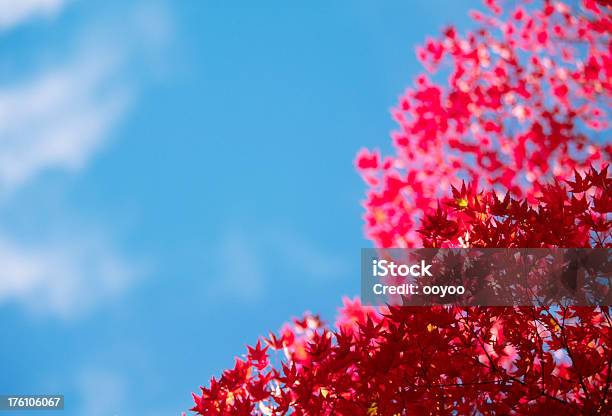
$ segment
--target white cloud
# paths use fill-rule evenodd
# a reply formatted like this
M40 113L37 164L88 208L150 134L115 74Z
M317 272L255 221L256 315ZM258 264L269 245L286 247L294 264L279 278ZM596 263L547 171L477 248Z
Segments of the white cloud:
M26 305L30 311L36 314L51 314L67 319L71 319L79 316L97 303L109 298L116 297L128 287L141 272L134 264L123 259L109 243L100 238L78 236L72 241L64 239L41 243L35 246L28 244L20 244L8 239L0 240L0 302L12 300L16 300Z
M145 2L136 5L125 3L121 21L115 19L116 14L90 22L66 44L74 46L50 60L49 51L32 50L33 62L44 60L46 64L37 68L28 68L10 80L4 76L0 89L0 209L8 205L19 206L21 193L15 192L26 187L33 192L53 193L35 179L53 170L77 174L107 144L114 128L137 98L138 92L149 79L142 76L142 69L150 71L168 48L173 29L172 19L162 3ZM41 229L36 241L25 243L14 238L20 231L10 227L12 235L0 230L0 305L17 301L32 311L46 313L72 320L99 302L116 297L132 284L142 270L120 253L107 233L92 231L109 228L95 225L64 230L61 238L49 238L48 231L67 221L59 217L47 218L43 207ZM59 11L64 1L0 0L0 29L15 25L31 16ZM74 212L59 200L59 212Z
M58 13L65 3L65 0L0 0L0 30L4 30L9 29L31 18L41 16L52 16Z
M135 77L134 72L145 70L152 76L166 67L164 56L173 40L174 27L169 12L163 3L154 2L134 7L123 14L124 23L120 24L115 20L98 22L88 25L75 42L79 47L57 64L39 68L32 76L0 84L0 192L15 190L51 168L75 172L84 167L91 158L108 140L112 129L127 111L142 83L148 81L140 74Z
M12 194L52 168L75 172L82 168L108 138L110 130L124 112L129 98L128 87L117 80L117 72L121 69L122 57L100 49L85 48L60 66L42 69L35 77L0 88L0 190L3 204L19 205L20 200ZM67 319L77 317L95 303L115 296L128 286L135 274L134 268L118 254L107 237L89 237L93 231L83 227L66 232L62 239L45 239L45 227L53 228L53 221L48 217L35 244L22 244L6 233L0 233L0 304L16 299L31 311L47 313Z
M60 168L75 171L82 168L108 137L110 129L125 110L129 95L127 88L113 79L119 66L116 58L100 53L95 61L90 53L84 53L63 67L49 69L32 79L14 86L0 88L0 190L8 191L20 186L49 168Z

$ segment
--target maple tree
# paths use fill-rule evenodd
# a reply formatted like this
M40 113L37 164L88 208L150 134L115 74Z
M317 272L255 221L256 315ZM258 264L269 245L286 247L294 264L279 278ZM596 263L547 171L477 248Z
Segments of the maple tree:
M597 135L606 130L612 83L611 9L606 1L586 0L573 8L562 1L522 2L506 11L494 0L486 0L487 12L471 12L477 27L463 36L451 27L416 51L430 75L419 76L414 87L405 92L392 112L400 128L392 134L396 155L383 157L377 151L361 150L355 164L370 188L365 205L366 232L377 247L604 247L612 247L612 181L607 166L612 156L612 145ZM318 316L306 315L249 347L246 355L195 394L193 412L203 415L286 415L531 414L608 414L612 413L612 322L610 307L565 307L560 305L533 307L390 306L377 308L362 305L359 300L346 299L335 326L324 325Z

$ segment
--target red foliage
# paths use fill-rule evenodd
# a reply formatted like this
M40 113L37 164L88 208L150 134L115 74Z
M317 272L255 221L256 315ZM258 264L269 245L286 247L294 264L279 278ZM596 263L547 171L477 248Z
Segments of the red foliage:
M504 247L527 248L552 247L612 247L612 223L608 218L612 208L612 180L608 175L608 165L599 172L592 168L582 176L575 171L575 181L567 181L569 188L559 183L544 186L536 204L530 204L525 200L517 200L512 198L509 191L502 197L494 191L476 192L475 187L462 185L459 189L452 187L452 195L441 200L443 204L438 205L437 209L425 214L418 232L422 237L423 247Z
M612 247L612 180L608 174L611 146L587 137L588 131L606 129L612 74L610 9L604 1L584 0L581 10L572 11L565 3L544 1L539 9L529 3L505 12L496 0L484 1L493 15L473 12L472 16L482 27L462 37L451 27L439 39L429 40L416 53L427 68L435 73L443 62L451 62L447 89L421 75L415 87L405 93L393 114L401 128L393 135L397 155L383 159L378 152L361 150L356 165L371 187L366 204L366 231L378 247ZM612 320L609 308L521 307L368 307L347 299L333 328L324 325L317 316L308 315L248 348L247 355L194 396L194 412L203 415L329 415L528 414L612 414Z
M475 414L609 414L612 410L610 393L612 356L612 322L609 308L457 307L393 307L377 309L362 306L358 301L346 300L335 330L325 327L317 316L306 316L278 336L271 334L265 341L268 347L249 347L246 360L237 360L234 368L225 372L198 396L193 410L203 415L285 415L337 415ZM500 198L493 192L476 192L464 186L424 219L421 230L425 247L460 244L475 247L549 247L553 246L608 247L612 245L612 224L606 217L612 210L609 202L612 179L604 171L592 170L570 183L573 192L568 193L561 184L545 188L539 202L534 206L510 197ZM269 364L268 349L282 351L283 364L277 369Z
M392 111L400 129L392 134L397 155L382 160L378 152L365 149L358 154L356 166L371 187L366 202L366 233L380 247L419 247L422 238L415 232L422 214L436 207L437 199L447 194L451 185L459 186L462 180L472 180L480 187L527 199L531 205L542 193L544 184L569 178L576 170L582 174L591 164L598 168L611 157L612 144L602 145L587 136L588 131L601 131L607 128L608 112L612 90L612 63L610 39L612 24L610 9L586 0L580 10L572 10L565 3L544 1L541 8L521 4L504 14L496 1L485 1L495 15L471 12L479 28L461 37L454 28L447 28L438 39L429 39L425 46L417 49L417 56L437 80L448 76L445 88L426 75L419 76L415 86L406 91Z

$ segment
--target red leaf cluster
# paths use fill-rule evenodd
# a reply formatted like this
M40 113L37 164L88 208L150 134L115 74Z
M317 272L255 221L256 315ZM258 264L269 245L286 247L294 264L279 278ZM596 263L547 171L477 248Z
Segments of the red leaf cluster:
M529 204L526 199L520 200L512 198L509 191L503 196L493 191L476 192L475 187L463 184L459 189L452 187L452 195L443 199L436 209L424 215L418 232L422 237L423 247L480 247L503 248L578 247L610 247L612 242L610 214L612 210L612 181L608 175L607 165L599 172L592 168L583 176L576 172L574 181L565 181L570 185L569 189L561 183L543 186L535 204Z
M414 86L405 91L392 112L400 128L392 134L397 155L382 159L378 152L363 149L357 157L356 166L370 187L366 203L366 234L380 247L420 247L421 239L415 228L425 212L436 208L438 198L445 196L451 185L458 187L462 180L473 181L480 187L526 199L530 205L541 195L546 184L567 179L577 170L582 174L592 165L598 169L611 158L612 145L589 137L587 132L606 130L612 89L612 61L610 35L612 28L611 9L592 1L584 1L581 8L574 10L561 1L544 1L534 5L524 1L505 12L496 1L485 1L493 15L471 12L478 28L462 36L453 28L448 28L438 39L428 39L425 45L417 49L417 56L432 75L420 75Z
M417 56L432 75L419 77L414 87L407 90L392 113L400 128L393 135L396 155L383 158L377 151L361 150L355 164L370 187L366 204L366 233L378 247L612 247L612 180L607 172L612 150L610 143L587 135L607 128L612 75L611 10L606 1L584 0L576 10L561 1L524 2L506 11L499 0L485 0L489 13L471 12L478 28L462 36L452 27L417 50ZM347 299L334 326L326 326L317 316L307 315L249 347L246 355L194 395L194 412L201 415L311 415L382 416L468 414L612 414L612 320L609 307L368 307Z
M611 412L612 319L609 308L523 307L390 307L378 309L363 306L357 301L346 300L334 330L324 326L318 317L309 315L287 327L278 335L272 334L249 349L246 358L237 360L234 368L223 373L219 381L213 378L209 388L203 388L193 410L203 415L347 415L513 414L607 414ZM571 186L576 192L568 192L561 184L545 188L541 201L534 206L506 195L501 199L493 192L476 192L472 186L453 189L452 196L431 213L426 214L420 231L425 247L442 246L501 247L612 246L612 224L607 218L611 207L602 212L595 206L606 204L612 182L606 171L592 169L583 177L577 175ZM269 350L282 361L279 367L270 366Z

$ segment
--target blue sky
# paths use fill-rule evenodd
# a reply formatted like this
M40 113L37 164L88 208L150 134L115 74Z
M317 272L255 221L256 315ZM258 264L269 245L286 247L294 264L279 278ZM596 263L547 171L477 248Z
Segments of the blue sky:
M468 3L424 0L404 1L271 2L0 0L0 325L2 329L0 394L64 393L66 397L65 415L175 415L190 406L190 392L230 365L246 344L309 309L332 321L343 295L358 295L359 248L370 244L363 238L360 204L365 188L352 165L355 153L363 146L389 149L390 107L420 70L413 53L415 45L451 21L465 27Z

